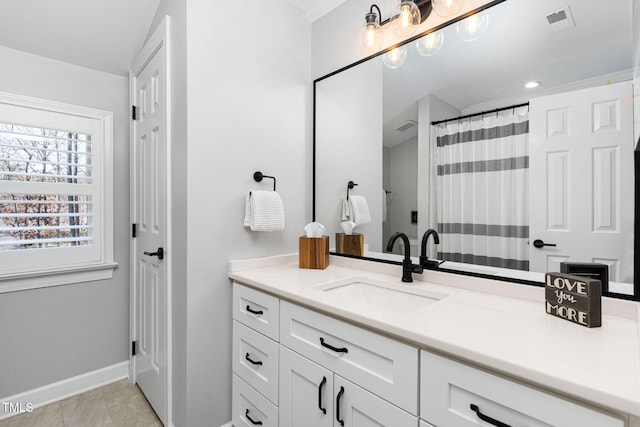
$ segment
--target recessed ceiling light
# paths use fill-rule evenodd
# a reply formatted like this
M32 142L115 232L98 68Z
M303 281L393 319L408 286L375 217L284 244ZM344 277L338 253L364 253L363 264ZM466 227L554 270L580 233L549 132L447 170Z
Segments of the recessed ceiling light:
M524 84L525 88L530 89L532 89L537 87L541 84L540 83L539 81L530 81Z

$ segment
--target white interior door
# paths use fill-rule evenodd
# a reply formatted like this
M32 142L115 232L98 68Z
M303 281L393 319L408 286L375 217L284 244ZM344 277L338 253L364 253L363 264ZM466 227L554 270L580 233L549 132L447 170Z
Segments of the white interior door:
M132 220L136 227L136 236L133 240L132 255L133 306L135 313L132 317L134 338L136 343L136 354L134 358L134 371L135 380L163 423L167 425L169 383L168 364L168 253L167 240L168 236L167 139L167 102L165 80L165 47L164 42L157 50L145 47L134 64L142 64L132 72L131 95L136 114L132 130Z
M633 156L633 90L631 82L618 83L532 99L530 103L530 270L542 272L560 271L560 261L608 263L610 280L632 283L633 269L633 190L634 181ZM533 247L535 239L555 246Z

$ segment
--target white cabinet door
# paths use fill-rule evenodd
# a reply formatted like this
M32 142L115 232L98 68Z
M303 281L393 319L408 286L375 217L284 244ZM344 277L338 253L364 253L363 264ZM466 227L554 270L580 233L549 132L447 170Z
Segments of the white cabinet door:
M418 418L408 413L335 374L334 379L335 413L335 417L334 427L418 427Z
M280 427L331 427L333 423L333 373L328 370L280 345L280 406L279 411Z

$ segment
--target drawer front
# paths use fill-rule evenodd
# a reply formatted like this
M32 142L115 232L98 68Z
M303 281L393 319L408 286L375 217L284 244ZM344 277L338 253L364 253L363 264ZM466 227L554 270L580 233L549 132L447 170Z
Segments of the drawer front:
M487 417L511 426L544 427L624 427L624 421L603 413L519 384L437 355L421 351L421 417L436 426L459 427L486 425L481 421L481 417ZM487 425L493 425L489 420Z
M235 373L275 404L278 405L278 371L279 347L276 342L260 334L235 320L233 326L233 353L232 368Z
M410 346L287 302L282 301L280 306L281 314L281 344L289 348L396 405L415 416L418 412L418 350Z
M272 339L278 342L279 334L279 299L239 284L234 282L233 291L233 318Z
M257 425L264 427L278 427L278 408L235 374L233 374L232 389L232 423L234 427L254 427Z

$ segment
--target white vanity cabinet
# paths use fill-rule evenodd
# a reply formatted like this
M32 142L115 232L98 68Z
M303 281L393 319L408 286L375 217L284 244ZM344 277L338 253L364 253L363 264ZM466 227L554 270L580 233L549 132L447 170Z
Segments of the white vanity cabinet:
M233 289L233 327L232 360L233 379L232 384L232 422L235 427L246 426L278 427L278 403L279 393L278 382L279 346L277 341L279 332L279 299L247 287L236 284Z
M625 427L625 421L615 417L509 380L425 351L421 351L421 387L420 408L421 418L438 427L462 427L484 425L502 426L553 427Z
M280 427L324 427L339 426L378 427L382 426L395 427L417 427L418 418L404 411L312 361L280 345Z

